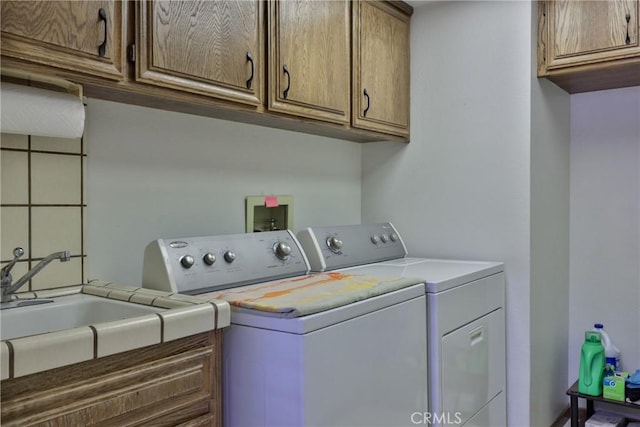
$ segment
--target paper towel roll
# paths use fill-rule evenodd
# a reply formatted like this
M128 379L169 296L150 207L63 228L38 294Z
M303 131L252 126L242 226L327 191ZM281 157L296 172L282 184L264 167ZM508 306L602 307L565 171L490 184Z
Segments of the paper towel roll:
M69 138L78 138L82 136L84 128L85 113L84 106L79 97L65 93L2 82L0 90L0 107L1 113L0 130L4 133L10 133Z

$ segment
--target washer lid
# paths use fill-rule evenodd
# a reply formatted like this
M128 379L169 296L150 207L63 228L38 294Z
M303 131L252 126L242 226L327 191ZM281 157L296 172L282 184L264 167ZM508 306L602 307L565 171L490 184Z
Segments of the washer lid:
M417 284L421 283L420 278L349 274L340 272L326 272L237 288L229 289L211 294L212 297L228 301L232 306L245 308L270 313L285 318L293 318L323 312L359 301L364 300Z
M426 303L424 289L424 282L380 295L325 311L300 317L290 318L285 318L273 313L231 306L231 327L238 326L244 326L280 332L302 335L354 320L367 318L375 313L394 308L401 310L414 309L419 311L421 317L426 317ZM210 295L199 295L204 298Z

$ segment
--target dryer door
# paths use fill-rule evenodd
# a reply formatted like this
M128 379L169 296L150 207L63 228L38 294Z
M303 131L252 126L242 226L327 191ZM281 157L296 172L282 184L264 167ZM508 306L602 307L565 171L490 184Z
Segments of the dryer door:
M504 312L501 308L442 337L442 408L443 412L460 420L459 424L463 424L479 411L505 387L505 335Z

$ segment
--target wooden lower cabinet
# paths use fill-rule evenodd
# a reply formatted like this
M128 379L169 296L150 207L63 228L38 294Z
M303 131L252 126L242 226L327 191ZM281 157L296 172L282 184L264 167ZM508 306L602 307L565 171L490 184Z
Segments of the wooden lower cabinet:
M144 348L27 376L1 381L1 422L3 426L26 426L37 425L60 426L84 426L98 424L106 426L222 426L221 381L222 331L214 331Z

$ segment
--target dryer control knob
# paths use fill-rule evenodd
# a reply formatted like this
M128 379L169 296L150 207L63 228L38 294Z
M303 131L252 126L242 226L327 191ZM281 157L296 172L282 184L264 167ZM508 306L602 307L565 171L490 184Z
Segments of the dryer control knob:
M291 254L291 246L284 242L277 242L273 245L273 249L274 253L278 259L283 260L284 260L288 259L290 254Z
M398 235L396 233L392 233L390 236L390 240L393 242L396 242L398 239Z
M193 256L189 255L185 255L180 258L180 263L185 269L189 269L190 268L194 265L195 261Z
M372 235L370 239L373 244L378 244L380 240L379 236L377 235Z
M383 243L387 243L389 240L389 236L386 234L382 234L381 236L381 240Z
M233 263L235 261L236 257L236 253L230 250L229 250L224 253L224 257L225 261L229 263Z
M341 240L336 236L332 236L332 237L327 238L326 243L329 249L333 252L338 253L342 249L343 245L343 241Z
M203 257L203 259L204 263L210 266L214 264L216 260L216 258L214 254L210 252L207 252Z

